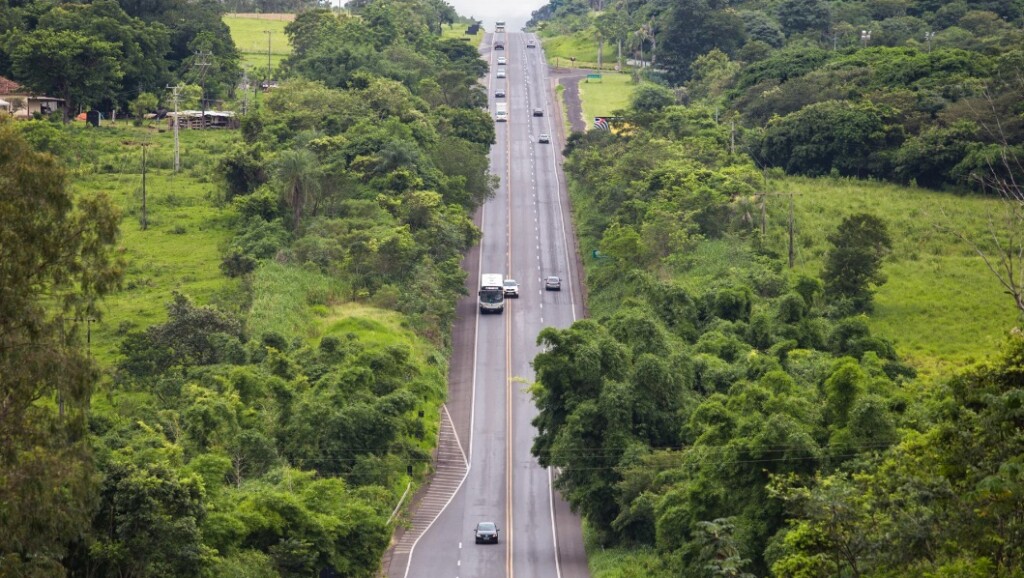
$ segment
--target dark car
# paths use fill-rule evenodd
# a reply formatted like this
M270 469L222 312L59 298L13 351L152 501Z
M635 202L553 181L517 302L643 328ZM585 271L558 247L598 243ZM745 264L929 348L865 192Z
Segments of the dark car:
M545 280L545 290L556 291L560 291L561 286L561 282L559 276L548 276Z
M499 531L494 522L479 522L474 529L476 544L485 543L498 543L498 533Z
M545 114L544 113L543 109L539 108L534 108L533 111L533 116L537 117L541 117Z
M494 45L494 49L497 50L504 50L504 45L501 43L497 43Z
M494 94L496 98L502 98L506 97L506 93L504 89L497 89Z

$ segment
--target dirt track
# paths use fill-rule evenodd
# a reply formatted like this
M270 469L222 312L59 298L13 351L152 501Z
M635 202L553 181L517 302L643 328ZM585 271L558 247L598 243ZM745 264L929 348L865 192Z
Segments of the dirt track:
M588 122L583 116L579 87L579 81L587 76L588 70L580 69L550 68L549 73L551 78L555 80L565 88L563 96L565 111L570 123L571 132L584 132L588 126Z

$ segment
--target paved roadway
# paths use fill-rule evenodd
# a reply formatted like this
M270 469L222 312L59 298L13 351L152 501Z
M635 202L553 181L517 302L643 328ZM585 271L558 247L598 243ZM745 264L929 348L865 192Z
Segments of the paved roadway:
M470 278L478 280L480 273L502 273L519 281L521 298L506 301L505 314L481 316L478 312L460 320L456 332L474 331L469 427L455 427L471 439L460 439L470 464L466 477L446 508L414 545L404 576L420 578L457 577L575 578L588 576L578 520L551 487L550 471L540 468L529 452L535 431L530 422L537 412L526 388L535 379L530 364L537 351L536 336L544 326L568 327L582 311L567 203L559 159L563 138L541 48L525 48L529 34L507 33L505 51L491 52L492 35L486 37L483 52L491 64L487 88L493 114L495 88L505 87L510 121L496 124L497 142L491 152L491 170L502 179L497 195L482 208L479 263L470 263ZM500 529L500 545L475 545L472 530L478 521L495 521ZM544 291L543 278L554 274L562 278L562 291ZM498 55L507 57L507 79L496 79ZM536 143L539 133L551 134L552 144ZM532 116L533 108L542 108L544 116Z

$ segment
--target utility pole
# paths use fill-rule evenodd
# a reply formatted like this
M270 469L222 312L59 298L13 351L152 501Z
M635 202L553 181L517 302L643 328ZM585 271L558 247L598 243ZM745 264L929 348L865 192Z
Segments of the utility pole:
M147 174L147 149L150 144L148 143L140 143L142 150L142 200L141 223L141 230L145 231L148 227L147 208L147 184L146 180Z
M208 52L200 52L196 54L200 60L194 64L197 67L201 70L200 77L201 93L200 97L201 103L201 129L205 131L206 125L205 113L206 107L205 82L206 70L211 64L207 59L211 54Z
M174 103L174 123L173 127L174 143L174 173L177 174L180 169L179 136L179 125L180 121L178 109L181 85L177 85L175 86L166 87L172 89L172 95Z
M271 64L271 39L274 32L273 30L263 30L267 35L268 40L267 57L267 77L268 83L271 78L272 65Z
M731 123L730 146L730 154L735 155L735 137L736 133L735 126L735 120L732 120Z
M242 114L245 115L248 110L248 92L249 84L248 69L248 65L244 68L243 79L243 92Z

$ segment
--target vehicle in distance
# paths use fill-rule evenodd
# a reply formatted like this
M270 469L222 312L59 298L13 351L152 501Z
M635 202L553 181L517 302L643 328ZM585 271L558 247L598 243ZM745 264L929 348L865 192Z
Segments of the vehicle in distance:
M503 283L504 289L504 293L505 297L512 297L519 298L519 284L513 279L505 279Z
M503 275L499 274L482 274L480 289L478 292L479 302L479 306L481 313L495 312L500 313L503 311L504 301Z
M494 45L494 50L504 50L504 46L502 42L496 42Z
M498 533L499 531L494 522L479 522L474 529L475 538L476 544L485 543L498 543Z
M506 94L504 89L496 89L494 95L497 98L503 98L507 95Z
M501 56L497 57L497 62L499 65L503 65L507 63L507 58L504 56Z
M501 33L505 32L505 21L496 21L495 26L495 33Z
M501 102L495 103L495 122L507 122L508 116L507 103Z
M560 291L561 286L561 282L559 276L548 276L545 280L545 290L554 291Z
M527 42L526 47L529 48L534 48L536 47L536 43L533 41L531 40Z
M533 116L537 117L541 117L545 114L544 113L543 109L539 108L534 108L533 111Z
M496 74L496 78L497 78L501 79L506 78L506 73L504 69L499 69Z
M540 143L545 144L550 143L550 135L549 135L545 133L541 133L538 137L538 143Z

